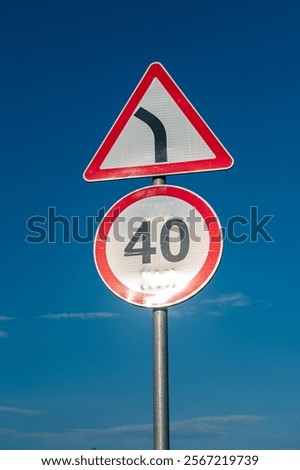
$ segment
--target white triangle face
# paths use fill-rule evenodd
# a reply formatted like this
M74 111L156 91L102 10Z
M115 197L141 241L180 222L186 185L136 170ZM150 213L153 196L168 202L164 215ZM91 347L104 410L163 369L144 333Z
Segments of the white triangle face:
M117 139L99 168L104 169L142 166L158 164L155 159L155 145L153 132L149 125L134 115L139 108L143 108L154 115L161 123L165 129L167 141L166 143L167 159L167 163L187 162L203 160L211 160L217 158L202 138L182 111L157 78L154 78L151 84Z

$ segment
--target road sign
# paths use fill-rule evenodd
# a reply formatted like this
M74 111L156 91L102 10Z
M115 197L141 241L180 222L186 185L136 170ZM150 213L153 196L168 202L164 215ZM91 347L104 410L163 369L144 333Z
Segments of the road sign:
M94 244L94 259L99 273L105 284L118 296L129 303L152 308L165 307L179 303L191 297L203 288L214 274L220 262L223 244L221 227L216 215L207 202L191 191L179 187L167 185L153 185L135 191L127 195L111 207L102 220L97 231Z
M84 179L89 182L105 180L186 173L192 172L220 170L230 168L233 164L233 159L164 68L160 63L153 63L149 67L90 163L84 173Z

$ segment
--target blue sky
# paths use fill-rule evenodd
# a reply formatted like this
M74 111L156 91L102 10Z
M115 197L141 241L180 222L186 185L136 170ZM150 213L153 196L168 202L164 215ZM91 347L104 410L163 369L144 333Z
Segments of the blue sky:
M99 208L108 208L127 193L152 182L146 178L88 184L81 178L84 170L151 61L161 62L235 159L235 166L227 171L171 176L167 182L192 190L207 200L217 213L224 227L235 214L249 219L250 207L258 207L258 218L273 215L266 228L274 241L268 244L260 235L256 242L233 243L226 238L220 267L211 282L195 297L169 309L171 447L175 449L300 449L300 441L298 264L299 221L297 215L299 176L299 3L295 1L189 1L179 4L169 1L144 4L138 2L54 1L3 2L0 30L1 66L1 229L0 388L0 449L152 449L152 311L129 305L113 295L100 280L94 265L92 243L65 243L59 226L55 243L27 243L27 220L36 214L47 218L49 206L66 217L78 216L84 234L86 216L96 216Z

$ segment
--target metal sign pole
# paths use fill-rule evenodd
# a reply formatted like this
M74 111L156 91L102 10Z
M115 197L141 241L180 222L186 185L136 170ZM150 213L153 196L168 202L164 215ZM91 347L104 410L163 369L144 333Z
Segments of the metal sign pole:
M154 450L169 450L170 446L169 439L169 398L168 363L168 312L167 308L154 308L153 311L153 446ZM166 183L166 178L163 176L153 178L153 185L160 185Z
M153 369L154 381L154 449L169 450L168 334L168 313L165 304L170 306L187 299L203 288L215 272L220 262L223 247L222 240L222 229L215 213L205 200L190 191L166 184L166 178L158 173L174 174L227 169L233 165L233 159L160 63L152 63L129 99L118 118L99 148L84 173L84 179L88 182L158 175L153 177L153 185L165 185L163 188L148 187L132 192L117 202L107 213L100 224L95 238L94 251L95 262L100 276L108 287L123 300L136 305L153 307L153 325L154 365ZM160 251L151 245L150 237L152 220L144 220L144 203L157 196L162 196L162 202L168 198L174 203L171 210L168 204L162 204L161 212L169 219L161 226ZM177 272L184 276L189 267L189 281L183 286L178 283L168 290L168 286L154 284L149 291L140 292L141 284L151 272L164 273L166 268L170 266L169 262L176 262ZM113 231L119 222L118 215L126 209L125 218L139 215L143 221L140 226L126 243L115 237L102 237L107 232L106 223L109 219L109 230ZM204 243L201 238L201 248L189 235L189 230L183 219L190 217L190 208L199 212L200 219L213 221L207 229L202 229ZM171 252L169 231L176 226L180 235L179 252L175 255ZM149 154L149 130L154 135L154 163L141 164L141 160ZM149 128L141 133L140 138L136 140L136 128L133 124L137 118ZM156 99L158 89L166 105L167 115L161 115L161 100ZM168 302L156 303L155 295L163 291ZM150 270L144 270L136 259L136 255L141 255L141 263L151 263ZM156 217L156 206L149 206L149 219ZM131 162L129 167L119 158L121 154L127 155ZM167 147L172 148L172 161L168 162ZM151 112L143 107L151 103ZM132 281L127 282L128 272ZM214 249L210 248L213 239ZM176 145L179 138L181 145ZM116 142L118 150L114 150ZM157 255L151 260L153 254ZM124 263L119 261L124 258Z
M153 431L153 446L155 450L169 450L169 398L168 375L168 314L167 309L153 309L153 375L154 379L153 394L153 418L154 422Z

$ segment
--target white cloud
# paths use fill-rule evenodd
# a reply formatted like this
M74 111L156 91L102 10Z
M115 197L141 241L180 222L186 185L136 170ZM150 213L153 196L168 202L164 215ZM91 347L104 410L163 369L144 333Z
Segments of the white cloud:
M255 415L229 415L225 416L209 416L194 418L187 420L179 421L171 423L171 430L174 438L195 437L201 437L214 435L219 436L223 436L228 434L227 430L224 426L224 424L235 423L248 423L256 421L260 421L264 419L263 417Z
M227 415L223 416L209 416L198 418L198 419L203 421L204 422L216 423L216 422L220 423L239 422L245 422L243 423L266 420L264 419L266 418L260 415Z
M250 299L244 294L240 292L235 292L235 293L224 295L219 296L214 298L210 298L201 300L201 303L204 304L215 305L220 307L222 306L237 307L244 307L250 305L252 303Z
M19 408L14 407L0 406L0 414L9 414L27 416L37 416L43 414L42 412L36 410Z
M146 424L132 424L107 428L81 428L55 432L27 432L10 429L0 428L0 434L4 434L19 439L27 439L36 440L41 445L49 448L74 447L78 446L88 448L96 446L106 445L106 441L110 441L120 438L125 443L137 445L146 445L152 441L152 432L153 426L151 422ZM255 415L228 415L226 416L212 416L200 417L184 420L171 422L170 427L171 434L173 439L210 437L209 436L221 437L229 434L225 424L238 423L244 425L264 420L264 417Z
M48 314L42 315L38 318L45 319L51 319L55 320L68 319L75 319L86 320L93 319L91 320L100 319L114 317L117 315L113 313L103 312L89 312L87 313L64 313Z
M219 317L223 316L224 313L220 310L210 310L203 312L207 315L209 315L215 317Z
M184 305L173 309L173 308L169 310L168 315L171 318L177 318L185 316L189 316L193 315L198 312L197 308L194 306L189 306L188 308L186 302Z
M14 429L0 428L0 435L10 436L18 440L27 440L36 441L35 446L37 447L41 446L47 448L59 448L63 447L68 448L78 447L83 448L90 448L95 445L99 446L104 443L109 442L119 437L124 441L135 441L139 442L148 439L151 441L152 431L152 424L147 424L143 425L128 425L103 429L93 428L82 428L58 431L21 431Z
M244 294L240 292L233 292L235 293L221 295L213 298L199 299L197 306L193 305L187 308L185 303L183 307L180 307L170 311L169 316L177 318L187 316L193 315L197 313L203 313L210 316L219 317L223 316L227 308L240 308L248 306L253 303L249 297Z
M0 315L0 322L11 321L11 320L15 320L15 317L11 317L4 315ZM6 331L0 330L0 339L2 339L8 337L9 335Z

